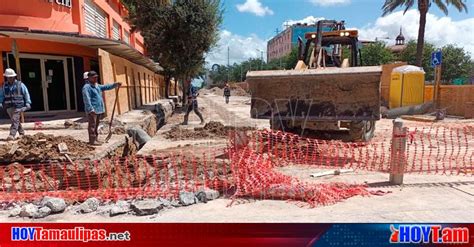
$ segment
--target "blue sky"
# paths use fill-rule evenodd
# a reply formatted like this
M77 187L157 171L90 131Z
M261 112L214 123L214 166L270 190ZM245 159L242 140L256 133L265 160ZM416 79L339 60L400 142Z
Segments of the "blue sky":
M266 41L275 35L276 29L282 30L285 21L312 20L319 18L345 20L347 27L360 29L361 38L373 40L377 37L395 37L398 33L399 27L403 26L405 36L411 39L416 39L418 15L417 10L412 10L403 16L402 9L386 17L381 18L381 6L385 0L224 0L223 4L225 9L224 20L221 29L221 40L218 46L208 55L208 63L227 63L227 47L231 47L231 63L258 56L260 50L266 50ZM448 18L438 8L431 8L427 26L427 40L440 46L450 43L454 43L465 48L474 54L474 0L468 0L467 3L470 10L468 13L460 13L450 6Z

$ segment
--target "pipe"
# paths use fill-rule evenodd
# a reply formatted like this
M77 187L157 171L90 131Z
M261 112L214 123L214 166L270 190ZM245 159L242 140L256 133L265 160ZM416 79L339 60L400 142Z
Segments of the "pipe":
M388 110L386 112L382 113L382 118L395 119L403 115L414 115L425 114L431 111L434 107L434 103L432 102L429 102L419 105L405 107L401 107Z

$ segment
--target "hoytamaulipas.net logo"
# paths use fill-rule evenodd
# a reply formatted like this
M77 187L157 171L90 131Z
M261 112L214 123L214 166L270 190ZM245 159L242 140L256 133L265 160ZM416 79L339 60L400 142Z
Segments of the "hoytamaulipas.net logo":
M122 232L109 232L104 229L87 229L83 227L76 227L72 229L46 229L42 227L11 227L11 240L14 241L77 241L82 242L105 241L131 241L131 236L128 231Z
M396 228L394 225L390 225L391 235L390 239L390 243L415 243L438 244L456 244L469 243L469 228L465 227L444 227L440 225L399 225Z

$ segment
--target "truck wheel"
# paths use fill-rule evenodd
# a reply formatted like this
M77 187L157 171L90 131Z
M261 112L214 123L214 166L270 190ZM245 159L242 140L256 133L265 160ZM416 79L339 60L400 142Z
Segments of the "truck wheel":
M352 141L361 141L365 142L369 141L374 137L375 127L375 121L354 121L350 123L349 133L351 142Z

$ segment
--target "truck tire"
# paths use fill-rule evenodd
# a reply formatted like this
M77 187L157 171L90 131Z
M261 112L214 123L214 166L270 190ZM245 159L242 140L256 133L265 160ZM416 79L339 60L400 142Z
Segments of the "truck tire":
M352 141L360 141L365 142L369 141L374 137L375 129L375 121L354 121L350 123L349 132L351 142Z

